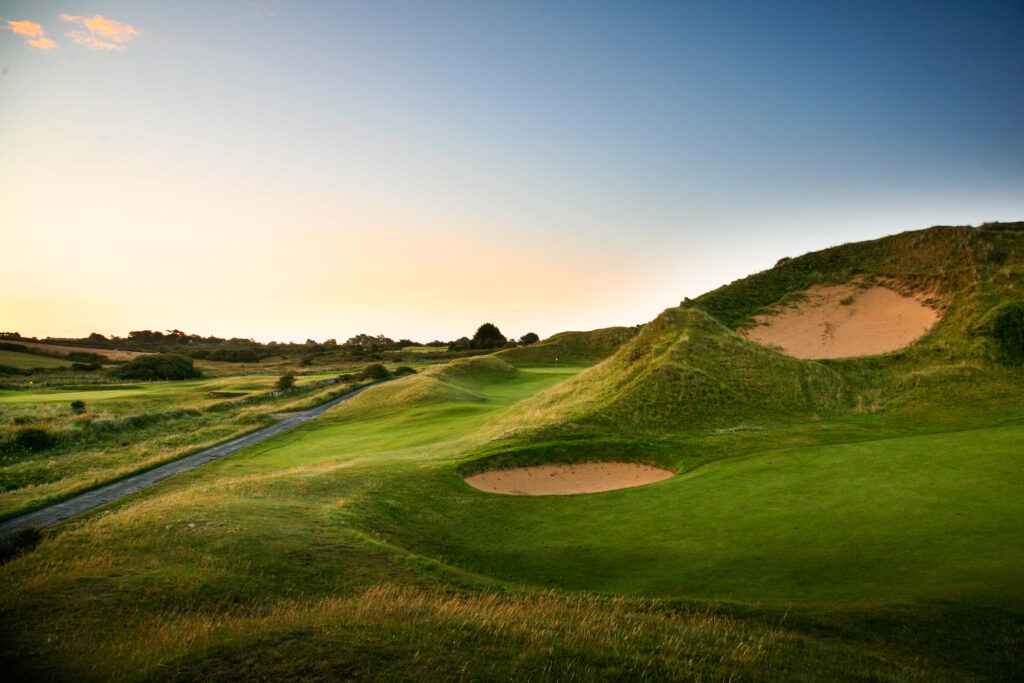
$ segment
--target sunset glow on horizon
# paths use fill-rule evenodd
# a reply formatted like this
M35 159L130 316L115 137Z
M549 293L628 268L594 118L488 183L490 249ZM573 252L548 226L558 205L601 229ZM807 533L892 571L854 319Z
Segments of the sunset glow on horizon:
M489 320L511 337L644 323L668 306L807 251L933 225L1024 220L1024 55L1019 45L1024 13L1021 3L881 3L828 11L813 1L769 9L761 4L563 4L227 2L190 7L176 3L45 1L0 3L0 330L37 336L74 337L149 329L283 341L343 339L361 332L422 341L457 339Z

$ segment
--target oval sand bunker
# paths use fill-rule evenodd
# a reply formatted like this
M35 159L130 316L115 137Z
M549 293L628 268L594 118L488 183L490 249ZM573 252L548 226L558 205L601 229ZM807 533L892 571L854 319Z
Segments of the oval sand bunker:
M574 464L553 464L486 471L464 478L468 484L483 491L515 495L567 495L607 491L638 486L663 480L674 476L673 472L648 465L620 462L586 462Z
M904 348L929 331L941 316L939 311L924 302L932 295L905 296L884 286L861 287L853 284L834 286L813 286L805 291L805 298L784 309L755 317L755 326L739 330L740 334L757 343L780 348L782 353L801 359L840 358L880 354Z

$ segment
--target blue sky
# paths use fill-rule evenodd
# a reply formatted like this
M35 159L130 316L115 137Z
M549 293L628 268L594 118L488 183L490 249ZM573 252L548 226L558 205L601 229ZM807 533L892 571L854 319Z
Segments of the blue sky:
M32 21L0 32L0 230L8 247L0 255L0 327L43 336L167 328L269 339L342 338L361 331L424 339L461 337L486 320L515 335L643 322L683 299L809 250L926 226L1024 219L1024 4L1019 2L929 3L550 3L52 2L0 2L0 23ZM29 40L51 39L51 49L31 46Z

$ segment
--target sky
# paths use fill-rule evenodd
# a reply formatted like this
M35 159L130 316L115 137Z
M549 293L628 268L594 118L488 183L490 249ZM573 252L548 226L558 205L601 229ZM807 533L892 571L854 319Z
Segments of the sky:
M525 2L188 2L0 0L0 329L44 338L175 328L198 334L285 341L379 334L425 341L470 336L482 322L494 322L508 337L642 323L678 302L808 251L934 225L1024 219L1024 2Z

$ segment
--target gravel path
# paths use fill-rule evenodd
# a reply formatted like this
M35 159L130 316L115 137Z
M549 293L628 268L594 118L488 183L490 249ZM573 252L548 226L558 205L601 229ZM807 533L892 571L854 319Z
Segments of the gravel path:
M32 524L40 529L51 526L88 511L115 501L155 484L177 474L219 459L277 435L295 428L321 415L333 407L376 385L374 384L354 391L259 430L211 447L138 474L133 475L39 510L0 523L0 538Z

